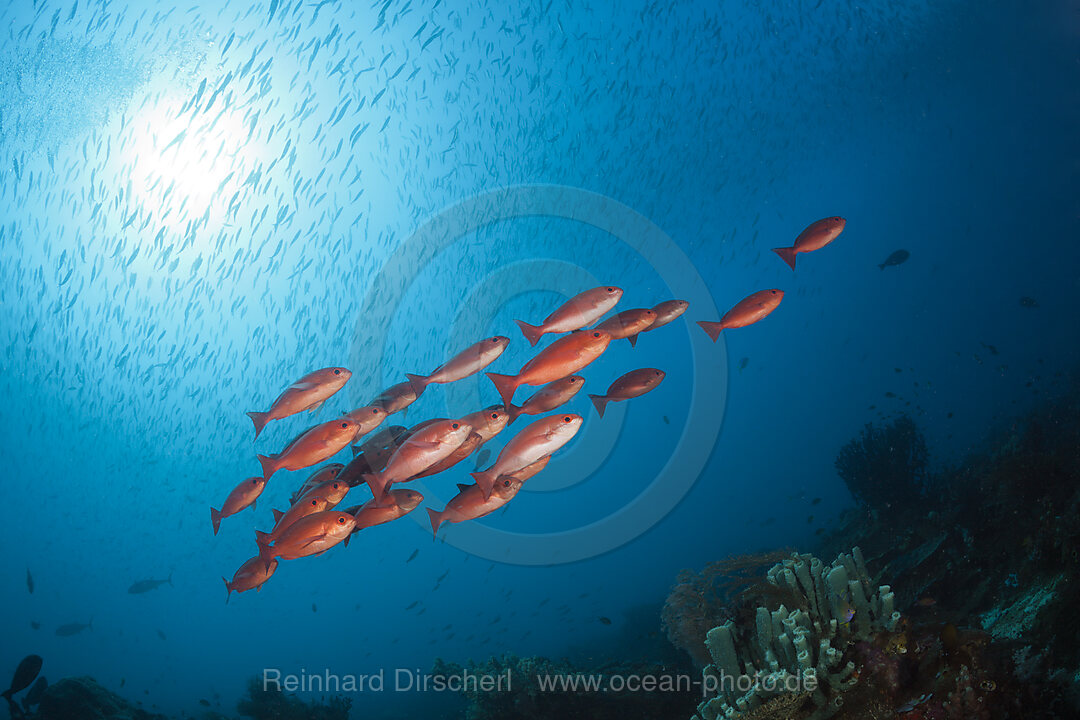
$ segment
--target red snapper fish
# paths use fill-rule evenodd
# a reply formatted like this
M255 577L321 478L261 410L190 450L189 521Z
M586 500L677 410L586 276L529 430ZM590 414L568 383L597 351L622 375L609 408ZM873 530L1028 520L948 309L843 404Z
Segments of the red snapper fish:
M628 372L614 381L604 395L589 395L599 415L603 417L607 403L615 401L622 401L641 396L658 386L665 376L663 371L653 368L643 368Z
M386 419L387 415L386 411L381 407L377 405L370 405L345 413L345 416L357 423L357 431L356 438L363 437L375 429Z
M572 439L581 427L583 420L579 414L565 414L540 419L527 426L505 445L494 464L485 471L479 471L471 474L483 492L485 498L489 495L498 478L504 475L511 474L552 454Z
M493 405L464 416L460 420L473 428L473 432L481 436L480 445L487 442L498 434L509 424L509 412L501 405Z
M259 556L267 569L274 558L293 559L320 554L342 542L347 543L356 522L354 517L346 513L331 510L315 513L302 518L293 524L271 544L257 534Z
M682 300L670 300L661 303L652 308L656 314L656 318L652 324L644 330L646 332L655 330L672 322L679 317L683 315L688 308L689 302Z
M409 489L396 489L388 491L385 505L376 505L374 500L370 500L362 505L347 509L346 512L353 514L356 520L356 524L353 530L354 533L367 528L387 523L403 516L416 509L425 497L417 491Z
M531 346L535 346L543 334L568 332L582 328L600 318L617 304L623 293L620 288L612 286L596 288L580 293L567 301L547 317L541 325L534 326L519 320L515 320Z
M366 474L362 477L371 490L376 504L383 504L386 491L393 483L407 481L447 457L467 439L472 430L470 426L458 420L447 420L439 419L425 424L408 437L397 449L390 458L385 469L376 473Z
M270 533L256 532L257 537L262 537L267 543L272 542L281 536L290 526L302 518L315 513L334 509L344 498L350 488L346 483L340 480L329 480L308 491L284 512L276 509L272 509L275 525Z
M385 412L387 416L403 410L416 401L417 394L411 382L406 381L392 386L371 401L370 405L381 407Z
M760 290L741 301L725 314L720 321L698 321L698 325L702 327L711 339L715 342L722 330L732 328L740 328L760 321L776 309L784 296L784 292L778 289Z
M486 373L495 386L503 401L504 406L509 408L512 404L513 395L521 385L542 385L563 378L582 369L595 360L606 350L612 339L608 333L594 329L592 330L572 333L557 340L524 365L516 376L493 373Z
M247 413L254 423L256 439L269 421L284 418L306 410L314 411L321 406L323 402L342 388L351 376L351 371L340 367L331 367L314 371L306 375L283 391L266 412L251 412Z
M358 423L342 415L342 417L317 425L305 431L297 437L280 453L267 456L256 455L263 469L263 476L267 481L279 470L298 470L315 465L328 459L348 445L355 437Z
M774 248L773 251L794 270L796 262L796 255L821 249L837 238L842 232L846 225L846 220L841 217L829 217L813 223L800 233L791 247Z
M275 558L267 565L258 555L243 563L235 573L231 582L223 577L223 581L227 590L226 604L233 592L241 593L253 589L260 591L262 586L274 573L279 563Z
M266 479L259 477L252 477L241 482L231 491L220 511L211 506L210 512L214 535L218 533L221 519L233 515L250 506L255 507L257 499L265 489Z
M454 382L475 374L489 365L501 355L509 343L509 338L502 336L495 336L476 343L461 352L427 376L406 374L417 397L421 395L426 387L431 384L442 384Z
M305 482L290 498L290 503L294 503L312 488L330 480L337 478L345 466L340 463L330 463L316 470Z
M639 308L623 311L597 325L595 329L606 332L611 335L613 340L626 338L632 346L636 346L638 334L648 329L655 321L657 316L654 310L645 308Z
M513 498L521 488L523 481L510 475L504 475L499 478L493 489L486 495L478 484L458 484L459 493L450 500L442 511L427 508L433 532L433 538L437 538L438 529L445 522L456 523L479 518L487 515L503 506Z
M539 389L520 406L509 406L509 423L513 423L520 415L539 415L559 407L574 397L584 387L584 379L576 375L571 375L548 384Z

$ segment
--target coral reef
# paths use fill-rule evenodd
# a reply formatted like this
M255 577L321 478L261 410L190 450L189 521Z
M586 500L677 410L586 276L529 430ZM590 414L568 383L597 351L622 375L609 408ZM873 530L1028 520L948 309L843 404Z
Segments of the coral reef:
M876 511L895 513L896 509L910 505L913 499L924 495L927 477L928 450L924 437L910 417L902 415L883 427L876 429L872 423L866 425L860 436L852 440L840 450L835 462L836 469L856 501Z
M238 703L237 710L243 716L261 720L348 720L351 700L345 697L333 696L322 702L306 702L284 693L279 689L267 688L259 677L252 677L248 683L248 697Z
M750 628L738 628L731 619L707 632L705 643L713 663L703 671L703 684L717 695L698 706L698 714L705 720L740 717L767 704L774 707L795 701L771 702L776 698L794 694L807 695L816 710L808 717L815 719L832 717L843 703L842 694L858 683L855 662L846 655L848 647L858 641L866 642L878 633L894 631L901 614L894 609L894 595L886 584L874 590L858 547L849 555L841 555L828 567L812 555L796 555L772 567L767 574L769 584L787 591L798 605L790 610L784 603L774 610L762 605L754 609L754 622Z
M133 705L123 698L99 685L93 678L88 677L64 678L47 688L41 698L37 714L30 716L39 720L71 720L75 718L82 720L164 720L165 716L149 713Z

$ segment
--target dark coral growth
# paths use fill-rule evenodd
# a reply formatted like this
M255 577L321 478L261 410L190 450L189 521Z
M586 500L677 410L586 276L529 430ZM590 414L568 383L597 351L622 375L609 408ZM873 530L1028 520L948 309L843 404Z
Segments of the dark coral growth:
M764 570L790 555L789 549L769 552L736 556L709 563L700 574L688 569L681 571L664 604L661 615L662 625L671 644L687 652L699 668L708 664L710 660L702 642L706 632L720 623L730 612L731 603L751 585L759 587Z
M650 720L685 717L687 707L692 708L699 694L689 683L689 677L672 668L657 664L635 664L613 663L587 668L563 660L555 661L546 658L506 655L481 663L470 662L467 667L438 660L433 670L434 675L461 677L466 673L474 677L509 678L496 690L484 690L472 685L463 691L468 701L465 720L548 720L555 718L570 720ZM647 691L638 685L644 678L656 678L657 686ZM542 679L554 681L552 686L541 687ZM595 680L599 685L589 686L585 679Z
M924 494L927 478L928 449L924 437L910 417L902 415L883 427L877 428L871 423L866 425L860 436L851 441L841 449L835 463L836 469L857 502L881 513L894 512L897 508L906 506Z
M237 710L241 715L259 720L348 720L351 700L346 697L336 696L331 697L322 702L306 702L284 693L279 689L265 687L263 682L257 677L252 677L248 684L248 697L238 703Z
M93 678L87 677L64 678L56 683L47 687L41 698L37 714L26 716L38 720L72 720L76 717L80 720L164 720L165 716L150 713L136 707L123 698L99 685Z

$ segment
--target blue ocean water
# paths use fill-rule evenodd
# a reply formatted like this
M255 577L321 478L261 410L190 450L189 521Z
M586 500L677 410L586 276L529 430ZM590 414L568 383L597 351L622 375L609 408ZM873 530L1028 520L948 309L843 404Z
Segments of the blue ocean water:
M937 464L958 461L1076 368L1080 251L1080 6L1075 2L713 3L251 2L35 1L4 6L0 69L0 418L6 522L0 524L1 676L31 651L44 656L49 679L82 674L166 714L199 713L201 697L230 713L249 678L270 669L366 673L502 654L601 657L637 622L636 607L661 604L678 571L735 553L812 544L817 531L854 504L832 465L838 449L867 423L905 411L922 426ZM226 598L221 582L255 552L254 538L310 472L278 473L256 505L211 529L207 510L304 428L360 406L409 373L425 373L487 334L511 337L510 347L488 370L512 374L534 355L513 320L538 323L571 295L607 283L624 289L620 310L693 294L687 315L631 344L620 339L582 373L593 394L633 367L661 367L668 375L657 389L599 418L583 392L564 408L585 417L583 430L502 512L442 530L434 543L425 510L364 532L320 557L284 561L263 590ZM316 413L274 421L255 442L249 418L309 370L347 366L354 377ZM500 401L483 374L429 390L390 425L461 415ZM785 300L767 319L709 342L695 321L716 319L752 291L782 288ZM791 270L773 254L815 219L844 216L845 232ZM407 714L455 704L449 696L387 692L353 697L354 712ZM473 458L425 483L426 506L442 507L478 463ZM172 578L147 594L127 592L136 580ZM525 417L491 442L492 456L529 419ZM93 622L84 632L58 637L57 626ZM878 268L897 249L911 254L903 264ZM368 499L358 486L344 504Z

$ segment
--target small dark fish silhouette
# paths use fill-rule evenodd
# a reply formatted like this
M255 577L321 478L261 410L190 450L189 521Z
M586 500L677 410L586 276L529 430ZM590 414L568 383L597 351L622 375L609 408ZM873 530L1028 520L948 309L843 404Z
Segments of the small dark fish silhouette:
M9 689L0 694L0 697L10 700L12 696L20 692L32 684L40 672L42 666L43 660L39 655L27 655L19 664L16 669Z
M1039 308L1039 303L1033 298L1028 296L1024 296L1019 299L1019 303L1022 307L1031 308Z
M316 603L312 603L312 611L313 613L317 612L317 607Z
M815 497L812 501L812 505L818 505L823 500L819 497Z
M39 676L22 701L23 706L28 712L31 707L39 705L44 695L45 691L48 687L48 683L45 676Z
M749 357L744 357L740 360L739 369L740 372L745 369L748 365L749 361Z
M165 633L162 630L158 629L157 632L158 635L161 640L167 640Z
M613 623L612 622L609 618L602 616L599 617L599 622L605 625L610 625Z
M162 585L166 584L173 586L171 578L173 573L170 573L169 577L163 580L147 579L136 582L129 587L128 594L142 594L156 589Z
M40 629L41 625L41 623L36 621L31 621L30 625L31 625L32 629L36 630Z
M120 680L119 687L122 688L123 688L126 682L126 678L123 678L123 676Z
M205 707L209 707L212 705L211 704L208 700L204 699L199 699L199 704Z
M406 564L412 561L418 554L419 550L415 549L406 561Z
M670 419L667 417L669 416L664 415L662 418L665 424L670 424Z
M92 620L89 622L84 624L75 622L62 625L58 627L55 633L57 636L66 637L76 635L84 631L92 628Z
M26 581L29 593L33 595L34 589L34 582L30 571L28 567L26 575Z
M885 267L892 266L897 266L904 263L909 259L910 255L909 251L902 249L894 251L883 263L879 264L879 268L883 271Z

